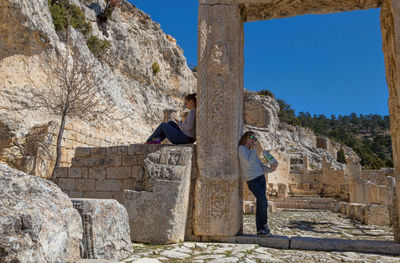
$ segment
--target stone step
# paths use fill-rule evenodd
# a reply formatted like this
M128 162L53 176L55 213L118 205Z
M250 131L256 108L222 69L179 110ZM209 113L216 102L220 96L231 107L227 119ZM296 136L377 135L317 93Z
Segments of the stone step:
M331 198L319 198L321 197L316 198L298 197L289 197L287 198L271 198L268 200L275 202L304 202L323 203L328 203L330 204L336 202L335 199Z
M335 198L325 198L318 196L309 197L303 196L296 196L298 197L276 198L270 198L270 202L271 201L275 204L276 208L295 209L317 209L330 210L331 204L335 202Z
M318 196L297 196L279 197L273 197L269 198L272 200L273 199L290 200L335 200L334 198L326 197L321 197L317 195Z
M290 203L282 202L274 202L276 207L276 208L293 209L312 209L329 210L330 208L330 204L322 203L302 202L288 202Z
M296 237L278 236L265 237L253 235L237 235L239 236L227 237L212 237L206 236L202 237L202 242L219 242L228 243L251 244L257 244L264 247L299 250L328 251L359 252L364 253L385 254L399 256L400 254L400 243L390 241L368 240L357 240L335 239L319 238L295 236Z
M334 251L355 252L372 253L379 254L400 255L400 243L389 241L367 240L356 240L334 239L315 238L309 237L292 237L290 241L290 249L308 250L325 251Z

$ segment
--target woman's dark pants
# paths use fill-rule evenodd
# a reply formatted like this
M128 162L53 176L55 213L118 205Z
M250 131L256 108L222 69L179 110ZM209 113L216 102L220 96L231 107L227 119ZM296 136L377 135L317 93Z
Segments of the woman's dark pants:
M161 123L154 132L147 140L147 142L152 141L150 140L158 138L162 141L167 137L169 141L174 144L189 144L194 142L194 140L190 137L183 133L180 128L174 121L171 121L167 123Z
M261 230L265 229L268 227L267 220L267 212L268 204L266 196L266 184L265 177L266 176L262 175L254 179L246 182L250 190L254 195L256 198L256 224L257 232Z

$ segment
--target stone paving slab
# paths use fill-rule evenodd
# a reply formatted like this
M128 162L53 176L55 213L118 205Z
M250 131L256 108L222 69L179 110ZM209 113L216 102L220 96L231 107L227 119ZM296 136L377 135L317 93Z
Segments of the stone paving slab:
M257 244L264 247L267 247L283 249L288 249L289 247L289 237L285 236L281 236L275 235L268 237L259 236L255 235L237 235L239 236L227 237L202 237L202 241L213 242L229 243L250 244Z
M368 240L356 240L334 239L330 239L307 237L291 237L290 249L310 250L321 251L349 251L356 252L373 253L395 255L400 255L400 243L392 242L388 241Z

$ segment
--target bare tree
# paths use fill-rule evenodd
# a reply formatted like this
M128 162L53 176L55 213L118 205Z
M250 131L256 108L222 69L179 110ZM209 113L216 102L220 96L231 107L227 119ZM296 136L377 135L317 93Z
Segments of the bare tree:
M61 146L65 125L69 119L75 118L84 121L94 121L102 119L121 120L125 118L114 118L115 108L109 96L106 91L107 84L105 79L107 79L100 63L92 57L84 57L75 46L71 44L69 37L69 33L66 33L66 49L64 54L58 54L49 56L46 63L42 63L41 66L47 77L45 87L40 87L31 84L31 88L28 92L29 100L21 106L13 107L14 110L26 109L27 110L44 110L50 114L58 117L60 125L57 136L55 165L52 174L53 179L55 176L54 170L61 165L62 150Z

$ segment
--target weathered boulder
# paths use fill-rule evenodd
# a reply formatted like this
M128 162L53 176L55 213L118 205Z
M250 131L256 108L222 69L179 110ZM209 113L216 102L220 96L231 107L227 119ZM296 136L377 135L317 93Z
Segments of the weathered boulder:
M80 257L80 251L79 247L82 237L82 228L81 219L77 210L73 208L72 204L67 195L62 192L56 185L49 181L33 176L31 176L0 163L0 262L76 262Z
M174 243L184 241L185 229L189 199L189 195L191 172L192 148L188 147L173 146L171 147L164 147L158 151L148 155L144 162L145 173L141 179L141 189L133 190L125 190L123 204L127 209L129 216L129 221L132 241L155 243Z
M82 257L92 259L110 259L120 260L126 258L131 254L132 250L129 225L128 214L124 206L118 203L118 201L111 199L84 199L76 198L71 200L74 206L79 212L82 218L83 228Z

